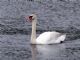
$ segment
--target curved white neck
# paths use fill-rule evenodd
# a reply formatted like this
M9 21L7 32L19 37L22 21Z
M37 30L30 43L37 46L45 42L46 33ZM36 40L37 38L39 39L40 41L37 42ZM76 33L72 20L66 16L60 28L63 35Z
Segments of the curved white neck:
M36 29L37 17L36 19L32 21L32 28L31 39L31 43L34 44L36 43Z

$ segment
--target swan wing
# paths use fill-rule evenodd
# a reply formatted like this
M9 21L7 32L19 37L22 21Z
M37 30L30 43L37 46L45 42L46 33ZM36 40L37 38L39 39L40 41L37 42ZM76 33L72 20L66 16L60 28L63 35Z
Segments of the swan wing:
M56 43L60 43L61 40L62 42L65 38L65 35L63 35L60 33L53 31L55 32L45 32L39 35L40 36L36 39L36 43L39 44L51 44Z
M49 32L45 32L41 34L37 37L36 42L36 43L41 44L47 44L47 42L50 38L50 33Z
M65 40L66 36L66 34L61 34L63 35L58 36L55 41L53 40L50 41L50 43L60 43L60 42Z

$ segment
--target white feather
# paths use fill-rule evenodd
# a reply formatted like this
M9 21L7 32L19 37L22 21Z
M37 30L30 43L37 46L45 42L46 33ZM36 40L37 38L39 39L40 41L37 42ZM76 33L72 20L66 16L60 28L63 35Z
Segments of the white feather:
M47 44L60 43L60 42L65 40L66 36L66 34L63 34L55 31L49 32L45 32L39 35L39 36L36 40L36 29L37 17L35 14L30 15L32 16L32 29L31 42L33 44Z
M66 34L62 34L54 31L55 32L45 32L39 35L40 36L36 39L36 43L39 44L51 44L56 43L60 43L60 42L65 40Z

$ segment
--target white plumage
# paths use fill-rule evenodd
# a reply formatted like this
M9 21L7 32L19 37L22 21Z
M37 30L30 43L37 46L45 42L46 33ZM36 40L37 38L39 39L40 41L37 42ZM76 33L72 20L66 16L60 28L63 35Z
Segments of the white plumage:
M66 34L63 34L55 31L49 32L50 31L46 32L45 32L39 35L39 36L36 40L36 29L37 17L35 14L31 14L29 17L29 19L32 23L32 28L31 41L32 44L50 44L59 43L65 40L66 36Z
M36 43L39 44L49 44L60 43L60 42L65 40L66 35L64 34L62 34L54 31L52 32L45 32L39 35L40 36L36 39Z

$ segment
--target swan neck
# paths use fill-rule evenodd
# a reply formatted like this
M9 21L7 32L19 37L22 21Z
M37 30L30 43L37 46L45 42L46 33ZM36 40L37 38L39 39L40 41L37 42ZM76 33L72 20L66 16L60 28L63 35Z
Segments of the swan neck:
M31 39L31 43L34 44L36 43L36 27L37 19L36 19L32 21L32 28Z

